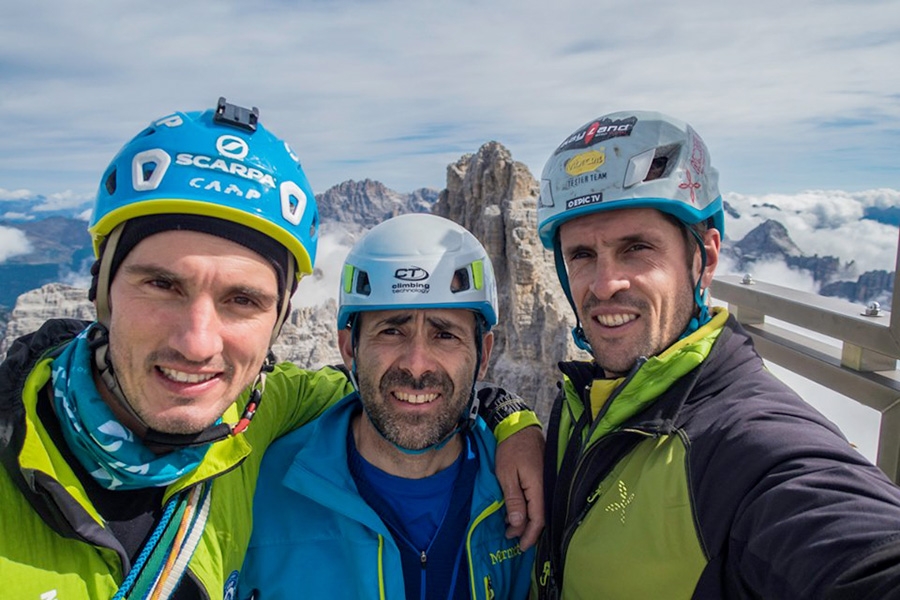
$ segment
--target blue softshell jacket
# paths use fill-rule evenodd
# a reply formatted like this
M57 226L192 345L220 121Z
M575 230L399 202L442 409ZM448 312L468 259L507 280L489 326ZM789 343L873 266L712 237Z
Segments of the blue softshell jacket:
M289 434L270 447L263 461L255 500L254 527L247 557L241 572L238 598L276 599L280 598L379 599L403 599L405 595L400 553L386 525L359 495L348 467L346 436L354 413L362 407L357 394L349 395L312 424ZM480 417L472 428L480 457L466 539L472 598L527 598L534 552L521 552L518 539L505 539L506 517L502 494L493 471L495 439Z

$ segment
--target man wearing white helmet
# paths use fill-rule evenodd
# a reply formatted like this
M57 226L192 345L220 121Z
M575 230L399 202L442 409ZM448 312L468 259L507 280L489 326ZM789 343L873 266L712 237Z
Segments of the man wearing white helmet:
M370 230L351 249L344 266L338 317L340 352L359 389L312 424L281 439L271 447L261 467L251 543L241 577L239 598L525 598L528 593L533 554L505 535L505 509L493 469L495 440L477 413L476 381L486 373L499 306L493 269L486 251L472 234L452 221L433 215L413 214L389 219Z
M313 271L319 219L312 191L292 149L258 123L258 113L219 100L215 110L171 114L154 122L123 147L103 175L90 225L97 257L91 294L97 308L97 322L54 319L13 345L0 369L0 577L4 598L222 598L233 594L250 533L252 497L262 452L277 437L310 420L352 389L343 373L333 368L310 373L288 364L274 365L268 350L284 322L298 278Z
M552 411L545 462L547 522L535 559L534 592L538 598L900 598L900 490L850 446L838 429L766 370L745 330L722 308L709 308L708 289L717 265L724 228L723 205L706 145L689 125L656 112L619 112L592 120L563 141L547 162L542 175L537 225L543 245L553 251L560 283L577 319L573 334L578 345L592 354L594 361L561 363L563 382Z

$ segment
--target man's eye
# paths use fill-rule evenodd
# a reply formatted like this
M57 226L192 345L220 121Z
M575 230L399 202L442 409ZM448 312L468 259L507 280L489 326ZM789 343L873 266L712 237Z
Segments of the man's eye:
M578 251L574 251L569 254L568 260L570 261L584 259L589 257L589 253L586 251L580 250Z
M162 289L172 289L172 282L168 280L162 279L155 279L147 281L149 285Z

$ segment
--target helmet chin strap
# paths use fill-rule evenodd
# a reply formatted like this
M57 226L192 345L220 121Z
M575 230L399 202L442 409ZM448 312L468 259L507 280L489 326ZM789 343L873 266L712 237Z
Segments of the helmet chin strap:
M107 238L99 261L95 300L97 316L97 321L108 328L111 320L111 312L109 302L109 293L111 282L110 277L113 260L118 243L125 226L124 222L113 229Z
M691 227L687 227L688 231L693 235L699 247L701 258L701 269L696 283L694 287L693 294L696 309L685 329L679 337L680 340L694 333L701 327L710 321L712 317L708 305L708 300L709 296L708 291L702 288L702 280L707 264L707 255L702 237Z
M481 315L476 315L476 366L468 404L468 409L461 414L457 426L443 438L437 442L420 449L412 449L399 445L388 437L369 415L363 402L363 409L369 422L380 437L390 444L401 453L414 456L424 454L430 451L438 451L444 447L459 433L466 431L477 416L480 404L475 388L477 382L479 369L483 353L482 337L484 332L484 327ZM358 312L350 317L351 341L353 356L349 377L355 389L359 392L357 377L358 325Z
M292 294L297 282L295 274L296 268L296 263L294 255L289 251L287 254L287 268L285 276L284 296L282 299L278 317L271 336L269 344L271 354L271 348L275 343L280 333L284 323L290 311Z
M554 260L558 278L565 295L576 318L576 325L572 330L572 335L575 343L578 348L593 354L593 350L587 338L583 328L572 296L565 263L562 255L560 243L559 231L558 228L555 234L553 243L554 247Z

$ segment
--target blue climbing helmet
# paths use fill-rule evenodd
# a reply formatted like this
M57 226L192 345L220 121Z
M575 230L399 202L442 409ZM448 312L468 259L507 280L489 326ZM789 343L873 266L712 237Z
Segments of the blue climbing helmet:
M117 241L115 234L129 221L155 222L165 218L177 222L180 215L188 223L218 223L222 227L209 232L231 237L255 250L240 234L229 236L227 230L249 230L287 249L293 265L280 286L286 289L281 308L286 309L292 291L301 277L312 272L316 251L319 218L314 195L297 157L289 145L268 131L259 121L259 111L230 104L220 97L215 109L198 112L177 112L156 120L126 144L113 159L101 180L89 228L101 276L96 288L99 322L108 321L108 309L105 305L112 273L108 273ZM195 227L189 224L183 228L205 230L205 226ZM154 225L156 231L176 227Z
M108 356L110 314L109 287L119 265L130 250L145 237L165 230L192 230L219 236L251 248L270 262L278 275L279 297L278 317L269 342L273 344L289 311L292 294L300 277L312 273L316 252L319 218L314 194L296 156L288 144L268 131L259 121L259 111L230 104L220 97L215 108L200 112L177 112L156 120L121 148L102 176L89 228L96 257L90 296L96 303L98 325L91 330L95 366L106 385L123 408L143 423L125 397ZM256 411L265 385L265 373L271 369L274 358L270 353L262 367L238 424L219 423L196 435L163 434L149 428L144 440L162 447L178 448L211 443L245 431Z
M626 111L608 114L588 122L566 138L554 151L543 169L537 215L539 236L544 247L554 251L557 273L568 300L575 310L563 259L560 253L558 230L563 222L589 214L629 208L652 208L671 215L684 224L696 238L696 233L690 226L705 222L724 236L724 212L722 199L718 189L718 172L711 164L706 145L690 125L661 113L640 111ZM687 334L709 320L709 313L698 281L695 287L695 301L699 308L699 316L689 324ZM579 322L573 332L577 346L591 351ZM705 268L706 256L700 239L701 256Z

